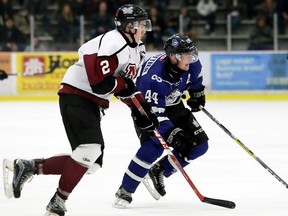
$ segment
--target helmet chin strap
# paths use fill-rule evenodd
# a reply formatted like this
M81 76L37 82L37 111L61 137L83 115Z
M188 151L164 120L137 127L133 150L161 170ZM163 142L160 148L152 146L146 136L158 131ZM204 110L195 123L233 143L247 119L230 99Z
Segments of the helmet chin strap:
M167 71L169 76L171 76L171 77L176 79L180 77L180 75L181 77L183 73L187 71L180 69L181 68L177 67L178 61L179 63L178 59L176 59L177 63L175 64L172 63L170 59L169 58L166 62L166 71Z
M137 44L137 41L136 43L135 37L134 37L137 31L137 29L136 29L135 33L132 33L130 30L129 35L131 36L132 40L132 44Z
M134 33L130 30L135 28L127 28L129 29L128 33L126 30L125 33L128 34L129 34L132 39L132 44L131 42L132 46L136 46L137 44L136 39L135 41L135 37L134 37L137 32L137 29L135 29L135 33Z

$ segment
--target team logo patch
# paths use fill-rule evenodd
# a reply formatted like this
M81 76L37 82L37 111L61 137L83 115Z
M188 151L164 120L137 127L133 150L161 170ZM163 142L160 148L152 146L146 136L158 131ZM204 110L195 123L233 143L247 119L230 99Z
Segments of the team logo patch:
M179 43L176 39L172 39L172 46L177 47L178 47Z
M132 14L133 13L133 9L130 7L126 7L128 8L123 8L123 13L126 14Z

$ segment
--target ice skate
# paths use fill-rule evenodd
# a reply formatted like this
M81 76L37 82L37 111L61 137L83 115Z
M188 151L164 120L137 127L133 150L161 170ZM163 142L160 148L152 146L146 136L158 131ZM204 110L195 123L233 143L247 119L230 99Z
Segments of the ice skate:
M51 199L49 203L46 208L47 211L45 215L43 216L64 216L67 210L65 206L65 200L60 197L56 192L53 197Z
M34 161L30 160L17 159L13 161L4 158L3 163L3 175L4 189L6 197L9 198L13 197L18 198L21 196L21 192L23 188L25 182L31 178L34 175L35 171L35 165ZM10 182L10 178L13 179L11 184ZM13 174L13 177L10 175Z
M23 188L25 182L31 178L34 174L36 170L35 163L33 160L16 159L15 161L14 159L14 172L12 185L13 189L13 193L15 198L19 198L21 196L21 192Z
M113 207L118 208L124 208L129 204L132 202L132 198L131 193L127 192L123 187L120 187L115 195L116 197L116 198L113 204Z
M161 167L159 163L155 163L150 169L148 174L152 181L155 189L161 196L164 196L166 194L164 182L163 168Z
M148 173L143 179L142 182L151 195L155 200L159 200L161 197L161 196L158 192L154 187L154 185Z

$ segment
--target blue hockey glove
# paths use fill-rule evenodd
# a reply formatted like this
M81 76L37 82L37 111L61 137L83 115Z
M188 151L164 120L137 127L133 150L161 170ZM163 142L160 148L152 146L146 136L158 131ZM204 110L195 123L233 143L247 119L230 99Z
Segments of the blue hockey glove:
M152 110L150 105L146 102L141 102L141 105L142 107L145 111L147 115L147 116L144 115L140 113L138 109L135 108L131 109L134 122L136 126L143 130L151 136L153 136L155 127L159 126L159 122L156 115ZM148 119L147 117L148 115Z
M195 90L190 89L188 90L189 92L190 97L187 101L187 105L190 107L192 112L196 112L200 111L199 105L200 107L200 105L204 107L206 102L205 93L204 91L205 87L206 86L204 86L199 89Z
M196 142L190 139L186 136L185 136L183 131L182 129L177 127L178 128L174 128L170 133L167 139L167 144L172 147L179 152L182 157L186 160L191 150L196 144Z

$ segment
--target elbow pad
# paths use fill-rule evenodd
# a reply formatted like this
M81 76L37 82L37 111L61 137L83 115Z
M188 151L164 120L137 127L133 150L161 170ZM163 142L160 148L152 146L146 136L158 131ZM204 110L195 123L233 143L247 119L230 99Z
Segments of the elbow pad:
M92 91L97 94L105 94L111 92L115 86L115 77L111 76L106 77L102 82L101 82L97 84L93 85L91 85Z

